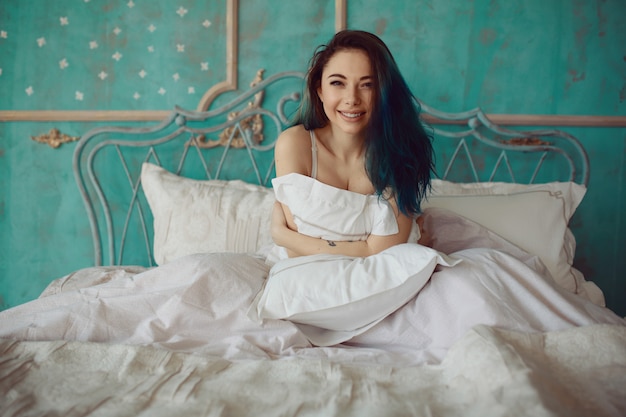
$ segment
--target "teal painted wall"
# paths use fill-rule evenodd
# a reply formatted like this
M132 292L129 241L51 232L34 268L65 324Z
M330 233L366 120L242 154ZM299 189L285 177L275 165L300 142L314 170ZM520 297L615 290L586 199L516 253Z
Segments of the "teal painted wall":
M445 0L348 0L347 27L374 31L387 42L414 91L422 100L444 111L462 111L479 105L488 113L626 115L626 3L622 0L490 0L461 1ZM0 1L0 110L165 110L177 105L194 109L207 88L225 79L226 21L224 0L139 1L117 0L46 0L36 9L19 0ZM0 304L3 309L33 299L51 280L92 263L92 250L87 221L71 171L73 143L54 149L29 139L54 127L75 136L99 124L91 122L16 122L0 122ZM577 267L604 290L609 307L626 316L626 226L624 216L626 209L626 128L561 127L579 138L591 156L590 190L571 223L578 242ZM270 74L285 70L304 70L313 49L334 34L334 1L285 3L273 0L239 0L239 89L245 89L259 68Z

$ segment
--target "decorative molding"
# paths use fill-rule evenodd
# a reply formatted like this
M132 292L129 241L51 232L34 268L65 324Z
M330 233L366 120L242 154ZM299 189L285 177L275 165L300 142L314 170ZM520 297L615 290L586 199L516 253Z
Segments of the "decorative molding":
M15 122L19 121L42 122L110 122L159 121L171 114L171 110L121 111L60 111L48 110L46 111L0 111L0 122ZM589 127L626 127L626 116L578 115L544 115L522 114L487 114L486 116L494 123L504 126L524 126ZM436 124L458 124L464 122L444 121L424 114L424 119L427 123Z
M214 99L221 94L228 91L236 90L238 83L238 28L239 0L227 0L227 10L226 14L227 24L226 65L226 80L216 84L206 91L199 103L197 107L197 111L206 111L210 106Z
M171 110L158 110L126 111L122 110L110 111L103 111L99 110L93 111L83 111L36 110L32 111L0 111L0 122L24 121L29 122L104 122L131 121L159 121L171 114Z
M252 135L251 140L254 144L259 144L264 140L263 129L264 126L261 114L255 114L240 121L237 125L226 128L220 134L218 140L212 140L204 136L198 138L198 146L202 148L211 148L219 146L224 146L230 143L230 147L237 148L242 148L246 147L243 137L241 135L241 130L251 131ZM246 108L229 114L227 119L232 120L241 114L251 109L261 108L264 97L264 89L255 94L253 101L249 102ZM250 83L250 88L254 87L263 80L264 69L259 69L256 74L255 79Z
M31 136L31 139L37 142L42 143L48 144L51 148L59 148L62 144L79 140L81 138L78 136L72 136L62 133L56 128L53 128L47 133L36 136Z
M335 31L338 32L342 30L347 29L347 0L335 0Z
M102 110L87 111L37 110L22 111L18 110L0 111L0 122L31 121L74 121L78 122L91 121L111 122L118 121L144 121L161 120L172 112L169 110L164 111L160 110L149 111L143 110L124 110L120 111ZM220 94L237 88L238 33L238 22L239 0L226 0L226 80L213 85L202 97L198 106L199 111L205 111L213 100Z
M514 114L496 114L488 116L491 121L497 124L516 126L579 126L602 127L626 127L626 116L604 116L600 115L596 116L580 115L536 115Z
M626 116L599 116L577 115L543 115L521 114L486 114L486 117L493 123L503 126L521 126L582 127L626 127ZM465 124L465 121L458 121L442 120L429 115L424 115L424 121L431 124Z

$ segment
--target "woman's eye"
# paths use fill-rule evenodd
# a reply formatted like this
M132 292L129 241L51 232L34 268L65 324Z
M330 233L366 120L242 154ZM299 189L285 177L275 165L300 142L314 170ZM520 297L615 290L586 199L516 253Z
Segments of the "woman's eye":
M342 85L342 82L338 80L334 80L330 82L330 85L334 86L338 86Z
M367 89L371 89L373 87L373 83L369 82L367 83L365 83L361 85L361 88Z

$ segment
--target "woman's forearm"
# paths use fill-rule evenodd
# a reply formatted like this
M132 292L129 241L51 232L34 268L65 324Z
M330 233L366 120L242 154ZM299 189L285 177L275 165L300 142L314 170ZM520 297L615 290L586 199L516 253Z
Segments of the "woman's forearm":
M326 240L302 234L298 232L293 221L288 221L293 218L288 208L277 202L274 207L271 225L272 238L276 244L285 248L290 257L310 255L323 253L360 257L368 256L372 254L372 248L367 241L338 241Z
M274 235L274 240L277 245L282 246L286 248L290 256L301 256L317 254L333 254L357 257L365 257L373 254L372 249L367 241L337 241L329 240L308 236L285 227Z
M290 226L285 213L292 219L289 209L276 202L273 212L271 227L272 238L277 245L285 248L290 257L320 254L333 254L357 257L366 257L380 252L394 245L407 242L412 220L404 216L399 216L397 220L400 231L396 234L387 236L369 235L366 240L352 241L341 241L327 240L306 235L298 232L295 225Z

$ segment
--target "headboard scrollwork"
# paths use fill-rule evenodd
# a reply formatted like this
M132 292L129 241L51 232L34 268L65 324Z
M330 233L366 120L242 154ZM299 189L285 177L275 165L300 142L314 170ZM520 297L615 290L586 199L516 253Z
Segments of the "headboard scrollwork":
M219 135L219 140L213 140L209 139L205 136L200 136L198 146L205 148L211 148L217 146L223 146L230 141L230 146L237 148L244 148L246 145L243 137L238 133L240 130L252 132L250 138L255 144L260 144L264 138L263 130L264 126L261 114L253 114L239 122L241 129L237 129L235 125L225 128ZM260 89L254 96L253 100L247 103L247 107L240 110L229 113L228 118L230 120L234 119L242 112L248 113L253 109L258 109L262 107L265 91ZM249 86L253 88L263 81L264 69L258 70L255 78ZM234 131L234 137L230 138Z
M457 113L448 113L440 111L418 100L426 123L432 126L435 141L445 142L451 151L443 163L438 159L437 168L438 174L444 179L460 180L452 175L458 170L457 164L461 158L466 160L465 176L461 177L462 182L502 181L531 183L553 181L571 181L587 186L590 173L588 155L577 138L561 130L517 130L505 128L490 121L486 114L479 108ZM512 161L517 158L525 160L517 166ZM550 166L553 159L561 159L554 166ZM533 160L527 154L537 155ZM439 156L446 155L443 150ZM554 171L555 167L559 172Z
M214 109L200 112L176 108L165 120L153 126L141 127L104 127L91 130L82 136L75 149L73 163L74 174L88 214L94 247L94 265L126 264L152 265L152 217L140 183L141 166L143 162L155 163L174 173L196 179L237 179L268 186L274 174L273 149L277 136L289 123L289 117L298 106L304 73L296 72L278 73L263 80L261 70L250 88L229 100L225 93L222 105ZM462 182L489 181L524 182L571 181L586 184L589 176L587 155L577 139L563 131L551 130L516 131L493 124L480 109L457 113L443 113L418 100L423 110L424 120L432 129L436 154L437 173L440 178Z

